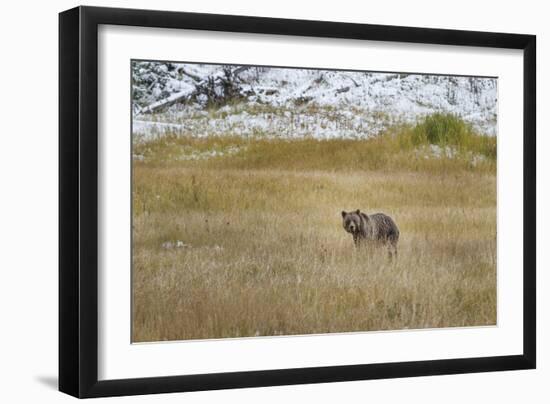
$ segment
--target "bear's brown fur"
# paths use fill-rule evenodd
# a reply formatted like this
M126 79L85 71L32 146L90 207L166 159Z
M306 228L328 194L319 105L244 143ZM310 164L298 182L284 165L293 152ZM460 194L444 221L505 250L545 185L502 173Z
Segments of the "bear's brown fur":
M351 212L342 211L343 227L348 233L352 234L354 242L356 246L374 244L383 244L388 246L390 257L397 254L397 245L400 233L398 228L393 219L389 216L383 213L379 213L368 215L362 212L359 209Z

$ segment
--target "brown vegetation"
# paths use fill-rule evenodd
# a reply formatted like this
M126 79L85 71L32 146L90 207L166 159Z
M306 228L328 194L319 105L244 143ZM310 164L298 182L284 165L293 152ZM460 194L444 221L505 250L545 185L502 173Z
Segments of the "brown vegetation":
M133 342L192 339L485 325L496 324L496 161L491 152L473 163L472 149L460 150L451 157L427 157L417 143L405 141L414 129L400 128L398 134L390 133L373 140L246 140L232 137L199 139L184 136L164 138L134 146L134 154L143 157L133 165ZM399 259L389 262L385 251L355 250L351 236L342 229L340 211L359 208L367 213L384 212L392 216L400 228Z

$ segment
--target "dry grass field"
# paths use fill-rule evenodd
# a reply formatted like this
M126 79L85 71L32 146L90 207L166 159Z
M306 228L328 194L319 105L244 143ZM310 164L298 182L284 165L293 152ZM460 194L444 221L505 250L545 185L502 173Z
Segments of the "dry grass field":
M133 342L176 340L490 325L496 322L496 139L469 134L461 139L437 139L438 148L429 145L435 140L418 135L430 132L418 127L401 127L371 140L263 140L232 137L198 139L184 136L167 137L134 145L133 181ZM400 228L399 258L390 262L385 251L355 249L351 236L342 228L340 211L359 208L366 213L384 212L392 216Z

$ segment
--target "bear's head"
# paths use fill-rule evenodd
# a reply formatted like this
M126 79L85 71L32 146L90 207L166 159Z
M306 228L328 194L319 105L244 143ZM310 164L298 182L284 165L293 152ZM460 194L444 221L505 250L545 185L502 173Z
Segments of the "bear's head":
M342 211L343 227L348 233L355 234L359 233L361 224L360 210L358 210L351 212Z

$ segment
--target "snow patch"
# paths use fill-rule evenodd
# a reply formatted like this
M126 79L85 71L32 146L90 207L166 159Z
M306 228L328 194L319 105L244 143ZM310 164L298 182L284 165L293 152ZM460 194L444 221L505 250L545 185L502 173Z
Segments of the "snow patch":
M244 137L293 138L313 137L319 139L346 138L364 139L378 134L395 124L414 123L426 115L438 112L455 114L471 124L480 132L492 136L497 135L497 78L487 78L385 73L334 71L302 69L252 67L239 72L237 82L243 98L240 105L224 105L213 113L205 109L206 99L197 98L196 102L177 103L159 114L140 114L134 117L133 132L137 141L146 140L169 133L198 137L231 135ZM157 83L166 83L161 94L169 93L145 107L133 109L143 111L162 102L170 102L192 92L197 80L203 82L223 76L223 65L179 64L175 63L170 69L155 69ZM150 71L134 73L138 81L141 76L151 75ZM274 112L263 112L267 108ZM217 94L222 88L216 88Z

